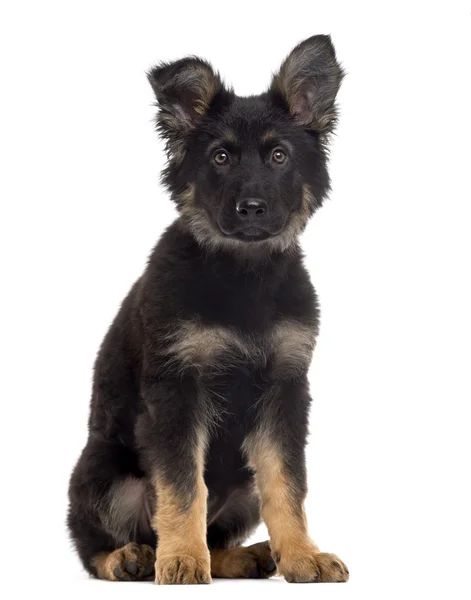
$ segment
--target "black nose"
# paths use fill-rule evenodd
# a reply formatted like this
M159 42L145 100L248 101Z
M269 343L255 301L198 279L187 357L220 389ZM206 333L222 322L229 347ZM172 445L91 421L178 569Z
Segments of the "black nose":
M263 200L256 198L244 198L246 199L239 200L236 205L236 209L238 214L241 218L249 218L253 219L262 217L266 213L268 209L267 203Z

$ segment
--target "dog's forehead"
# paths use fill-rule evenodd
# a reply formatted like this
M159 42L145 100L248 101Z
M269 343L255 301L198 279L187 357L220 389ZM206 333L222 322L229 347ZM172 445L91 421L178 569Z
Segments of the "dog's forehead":
M229 107L226 109L218 125L219 132L222 137L226 137L238 144L243 145L249 143L261 144L265 143L270 136L275 137L284 133L286 134L286 123L281 120L279 114L273 106L262 96L253 96L249 97L236 97Z

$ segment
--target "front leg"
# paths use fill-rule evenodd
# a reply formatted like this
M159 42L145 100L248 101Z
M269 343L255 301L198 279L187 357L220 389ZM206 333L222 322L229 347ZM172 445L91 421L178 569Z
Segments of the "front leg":
M155 570L157 584L188 584L211 583L210 554L206 543L207 513L207 488L203 478L206 441L205 426L198 414L198 400L195 385L191 378L184 377L179 380L167 380L145 386L144 398L149 412L145 420L141 419L138 431L138 435L145 459L151 473L157 500L152 525L158 537Z
M272 554L279 572L289 582L342 582L348 580L349 574L343 562L335 555L321 552L309 537L304 506L306 489L305 454L304 450L307 432L307 411L310 400L306 380L302 381L280 382L273 385L263 398L259 427L249 435L244 444L249 464L254 471L261 502L261 513L269 531Z

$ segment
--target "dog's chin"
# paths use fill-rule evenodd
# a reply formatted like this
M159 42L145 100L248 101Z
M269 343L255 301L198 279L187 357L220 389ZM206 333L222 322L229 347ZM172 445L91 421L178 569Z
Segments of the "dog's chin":
M258 242L273 238L280 234L282 230L274 231L267 230L259 227L252 226L239 229L233 231L229 231L221 227L219 229L224 237L238 240L244 242Z
M234 233L232 237L242 241L251 242L263 241L272 237L277 234L272 234L269 232L255 227L251 227Z

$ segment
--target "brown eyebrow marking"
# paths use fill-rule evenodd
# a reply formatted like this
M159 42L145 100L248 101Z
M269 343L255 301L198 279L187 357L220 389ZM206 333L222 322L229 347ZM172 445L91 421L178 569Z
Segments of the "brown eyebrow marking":
M222 132L221 133L221 140L223 143L226 142L230 144L236 144L236 139L235 135L232 130L226 127L224 127Z
M231 133L229 133L225 135L223 139L223 142L230 144L235 144L236 142L235 136Z
M265 144L269 142L275 142L277 138L276 133L272 130L267 130L262 136L261 141Z
M208 147L208 152L211 153L219 149L224 148L230 151L238 150L238 143L234 133L227 129L226 129L221 133L220 137L214 139L212 143Z

